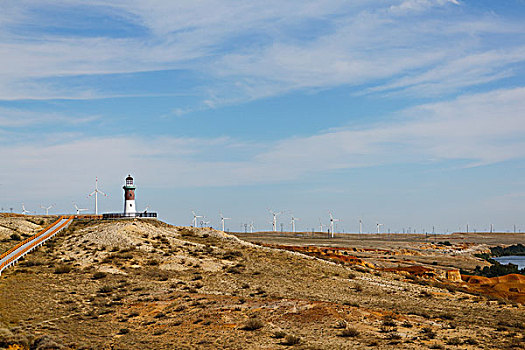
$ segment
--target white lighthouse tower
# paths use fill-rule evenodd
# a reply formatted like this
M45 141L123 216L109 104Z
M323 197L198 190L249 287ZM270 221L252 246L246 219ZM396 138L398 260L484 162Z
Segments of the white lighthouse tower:
M124 192L124 216L135 216L136 212L135 197L135 190L136 188L133 182L133 178L129 175L127 176L125 186L123 186Z

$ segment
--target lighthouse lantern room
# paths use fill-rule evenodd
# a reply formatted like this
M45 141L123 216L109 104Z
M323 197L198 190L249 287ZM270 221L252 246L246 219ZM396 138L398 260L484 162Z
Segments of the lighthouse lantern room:
M123 186L124 192L124 215L127 216L131 216L135 215L136 211L135 198L135 191L136 187L135 187L133 178L129 175L127 176L125 185Z

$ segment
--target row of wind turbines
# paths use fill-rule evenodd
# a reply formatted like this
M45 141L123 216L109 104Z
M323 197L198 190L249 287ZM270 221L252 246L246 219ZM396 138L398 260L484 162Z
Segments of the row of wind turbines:
M79 208L77 204L73 202L73 205L75 209L76 214L78 215L85 211L90 210L86 208ZM22 214L26 215L29 214L36 214L36 211L33 211L27 210L24 203L22 203ZM55 204L53 204L47 207L40 205L40 208L44 210L45 211L45 215L49 215L49 210L50 210L55 207Z
M103 196L107 197L108 195L98 188L98 177L96 177L95 183L95 187L94 191L90 193L87 197L93 197L95 201L95 215L98 215L98 196L99 194ZM73 202L73 205L75 209L76 214L79 215L84 211L90 210L86 208L79 208L77 204ZM26 215L29 214L36 214L36 211L31 211L26 209L24 203L22 203L22 214ZM41 209L45 210L45 215L49 215L49 211L57 205L53 204L47 207L40 205Z
M208 227L211 221L206 220L206 216L197 214L194 210L192 213L193 217L192 222L192 227ZM278 219L280 215L291 213L286 210L276 212L270 209L266 210L271 214L272 218L271 225L272 223L272 231L277 233ZM328 233L334 238L336 223L341 221L341 219L335 218L331 211L328 211L329 217ZM290 222L292 234L296 232L296 222L301 219L291 214ZM221 231L225 231L225 221L232 219L224 216L221 211L219 215ZM253 220L249 223L243 224L247 233L249 228L249 233L253 233L255 228ZM359 218L359 233L363 234L363 221ZM324 226L320 218L319 223L320 232L324 232L325 224ZM376 228L378 234L381 228L385 224L376 223Z

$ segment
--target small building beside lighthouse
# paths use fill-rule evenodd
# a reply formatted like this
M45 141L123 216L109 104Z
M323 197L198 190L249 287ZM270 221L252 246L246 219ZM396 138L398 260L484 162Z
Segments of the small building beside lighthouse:
M125 179L125 185L123 186L124 194L124 208L123 212L119 213L105 213L102 215L103 219L110 219L133 218L157 218L157 213L153 212L149 212L146 210L142 211L138 211L136 206L135 197L135 192L136 188L133 177L129 174Z
M123 186L124 192L124 215L127 216L134 216L136 212L135 197L135 191L136 187L135 187L133 178L129 174L128 176L125 180L125 185Z

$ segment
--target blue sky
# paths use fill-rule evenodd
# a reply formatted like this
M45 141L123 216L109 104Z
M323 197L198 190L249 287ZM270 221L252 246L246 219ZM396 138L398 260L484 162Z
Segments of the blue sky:
M100 200L101 211L118 211L122 206L122 183L129 172L137 178L137 208L148 206L174 225L191 223L191 209L203 214L217 227L219 211L232 218L228 228L237 231L242 223L254 221L257 229L269 230L271 218L265 208L289 211L279 219L289 229L291 213L298 218L297 229L310 230L328 222L328 210L341 220L339 230L358 231L358 219L363 218L365 231L375 231L376 222L384 223L384 230L401 231L405 229L455 231L469 224L471 229L486 230L492 222L498 230L525 229L525 6L524 0L494 1L441 0L277 1L253 2L219 1L63 1L2 1L0 9L0 206L20 211L22 201L28 209L41 211L40 205L56 204L55 212L71 212L73 200L83 207L94 206L86 196L91 190L96 175L109 197Z

